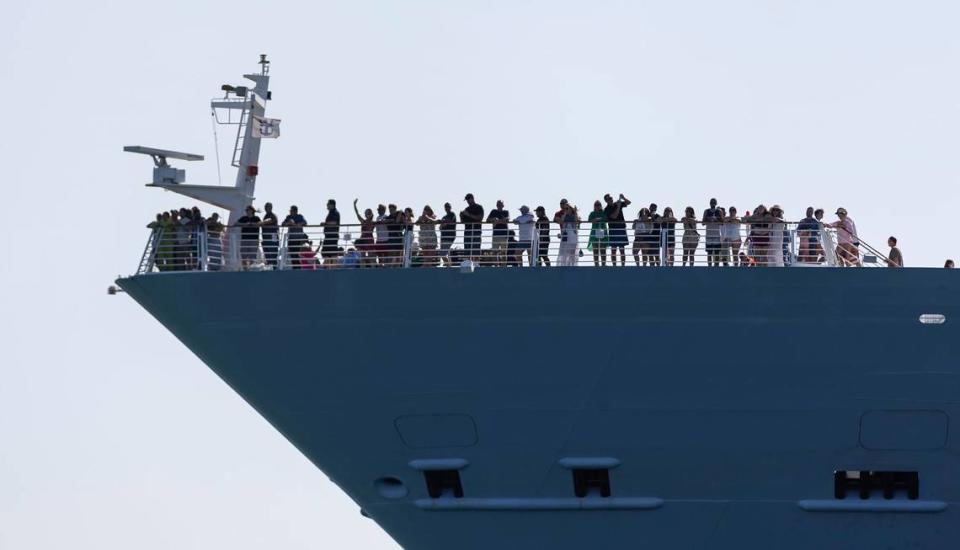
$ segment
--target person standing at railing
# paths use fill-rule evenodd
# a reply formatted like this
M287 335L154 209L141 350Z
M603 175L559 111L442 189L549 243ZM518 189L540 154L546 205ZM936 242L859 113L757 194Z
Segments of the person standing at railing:
M550 267L551 263L549 257L550 244L551 240L550 231L550 220L546 215L544 206L538 206L535 210L537 216L536 223L538 238L537 265Z
M390 203L387 207L388 209L386 223L388 238L384 264L390 266L397 266L402 262L405 218L405 214L398 209L397 205Z
M711 198L709 202L709 208L704 211L702 220L705 226L706 237L705 240L705 247L707 255L707 264L712 267L720 265L720 252L722 241L720 232L723 216L721 212L717 207L718 202L716 198Z
M741 244L740 229L740 220L737 216L737 207L731 206L726 217L724 219L724 223L722 229L722 234L725 260L723 265L726 265L726 258L728 255L733 266L739 265L739 256Z
M562 218L561 233L561 240L558 261L559 266L575 266L577 262L578 238L578 230L580 218L576 208L568 203L564 204L564 214Z
M528 206L522 205L520 208L521 215L511 221L518 226L519 237L515 245L516 255L517 256L516 263L522 264L524 251L526 252L529 265L531 266L535 265L535 260L532 256L533 239L534 233L535 219Z
M163 231L163 217L165 213L157 213L154 221L147 224L147 228L151 230L151 234L149 244L149 250L153 260L153 264L160 271L164 271L160 258L158 249Z
M900 250L897 246L897 240L895 236L890 236L887 241L888 245L891 249L887 256L887 267L904 267L904 262L902 254Z
M555 223L562 226L564 216L566 212L566 208L568 203L567 199L562 198L559 203L559 210L554 214L553 221Z
M647 241L649 234L649 209L645 208L640 208L632 225L634 237L632 248L632 255L635 261L636 266L641 266L641 260L646 267L646 253Z
M828 225L837 230L837 237L838 243L836 251L837 255L845 266L850 265L861 267L858 248L859 244L856 227L854 221L849 217L845 208L839 207L836 212L839 220Z
M484 208L476 202L473 193L467 193L464 199L467 203L467 207L462 210L460 214L461 221L464 225L464 244L465 254L468 259L475 261L479 260L481 244L481 224L483 220Z
M506 265L507 259L508 227L509 213L504 207L504 203L501 199L496 202L496 208L490 211L486 221L492 223L492 248L496 264L502 266Z
M784 237L786 229L786 225L783 219L783 209L778 205L774 205L769 212L770 217L769 230L769 235L767 263L766 265L776 267L784 267L785 263L785 259L784 248L787 243Z
M340 214L336 207L336 201L330 198L327 203L327 208L328 212L323 224L324 239L321 248L321 254L325 261L331 261L339 255L341 251L339 247Z
M279 221L277 216L273 211L273 207L272 203L268 202L264 204L264 215L261 222L262 244L265 262L268 267L274 269L277 267L279 246L278 231Z
M588 216L588 222L590 222L590 234L588 242L588 248L592 251L594 266L606 266L606 248L608 240L607 233L607 218L601 203L598 199L593 206L593 210Z
M287 249L294 254L298 253L307 239L304 228L307 224L307 220L299 212L297 205L292 205L289 210L289 213L281 224L287 228Z
M617 250L619 250L621 262L621 266L625 266L625 248L628 243L625 216L622 210L632 203L621 193L617 201L613 201L611 194L605 194L604 199L605 203L604 212L607 218L609 234L608 244L611 258L611 265L616 265Z
M675 257L675 226L678 220L675 217L672 208L666 207L662 216L659 221L661 229L662 239L665 248L664 253L664 264L667 266L673 266Z
M953 269L955 268L955 264L953 260L951 259L947 259L944 264L944 268L949 269Z
M814 207L807 207L805 217L797 224L797 235L799 243L799 251L798 260L802 263L814 263L818 262L819 256L818 250L820 238L820 224L814 216L815 212Z
M245 216L241 217L236 223L241 229L240 259L244 268L248 267L257 261L258 257L260 238L260 228L261 218L256 216L255 209L251 204L245 208Z
M742 219L749 227L748 240L748 257L754 259L754 265L761 266L765 266L769 264L767 262L769 234L768 226L771 218L764 204L760 204L753 211L752 215L749 214Z
M189 210L185 208L181 208L178 213L176 232L177 236L177 251L176 264L178 270L182 270L189 269L191 254L191 246L192 236L190 228L191 219Z
M716 208L719 210L721 218L721 222L719 226L720 240L718 255L718 266L721 262L724 267L729 266L729 256L730 248L724 237L725 237L727 213L725 207L719 206Z
M440 258L447 266L451 266L452 262L450 256L450 252L453 244L456 238L456 215L452 210L452 205L448 202L444 202L445 215L440 219Z
M422 265L431 267L437 265L437 248L438 242L436 228L437 219L434 214L433 210L428 204L423 207L422 213L416 221L417 225L419 226L418 239L423 256Z
M214 212L205 222L205 226L208 258L207 267L208 271L217 271L223 268L223 236L224 226L220 221L220 217L218 213Z
M362 217L357 206L358 199L354 199L353 204L353 208L358 221L360 224L360 237L355 241L355 245L358 252L360 266L364 267L368 267L374 264L375 260L373 256L375 252L375 245L373 236L375 223L372 209L366 208Z
M682 266L693 266L695 261L695 255L700 239L700 235L697 229L698 221L695 216L695 212L692 206L685 207L685 216L680 220L682 224L684 231L682 238Z
M648 208L648 218L649 230L646 242L647 246L645 251L647 264L651 266L660 266L661 233L662 229L661 222L661 216L657 213L658 205L652 202Z

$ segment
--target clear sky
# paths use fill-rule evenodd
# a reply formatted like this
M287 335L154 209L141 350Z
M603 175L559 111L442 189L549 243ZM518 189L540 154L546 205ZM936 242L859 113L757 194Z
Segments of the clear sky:
M206 154L209 160L187 166L190 183L217 182L208 102L224 83L240 84L240 73L255 71L258 53L271 55L274 96L267 113L283 119L281 139L263 144L257 202L297 203L308 219L319 221L326 198L408 206L456 204L471 190L488 209L498 197L514 212L521 204L554 206L562 195L584 207L606 192L622 192L637 202L703 209L711 196L742 209L777 202L796 220L807 205L848 208L866 241L880 247L890 233L898 236L908 265L941 266L945 257L960 258L954 215L960 208L960 71L960 4L954 0L882 1L481 1L162 2L51 2L7 2L0 25L0 95L7 105L0 140L5 238L0 275L4 322L0 376L0 549L391 548L395 545L317 470L131 300L104 294L116 275L134 270L153 213L185 204L181 197L142 187L150 176L149 159L121 153L122 145L139 144Z

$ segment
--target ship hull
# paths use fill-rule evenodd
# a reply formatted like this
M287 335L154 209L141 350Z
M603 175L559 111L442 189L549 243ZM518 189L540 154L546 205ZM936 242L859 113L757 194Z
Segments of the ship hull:
M765 269L651 268L643 269L505 269L392 269L218 273L163 273L121 279L118 283L336 483L401 545L410 549L551 548L938 548L960 538L958 465L952 417L960 413L960 363L956 359L960 305L960 276L941 269ZM835 495L834 471L918 472L919 497L850 494L841 500ZM576 497L570 461L608 466L610 496ZM458 471L463 497L430 497L423 470L441 467ZM945 324L921 324L921 314L944 314Z

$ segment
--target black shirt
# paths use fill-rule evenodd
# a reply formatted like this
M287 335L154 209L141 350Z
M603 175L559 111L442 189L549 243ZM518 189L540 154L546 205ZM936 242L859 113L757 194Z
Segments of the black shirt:
M271 240L276 240L275 236L278 231L278 217L272 212L268 212L264 214L263 221L262 231L265 238L269 238Z
M388 237L391 242L398 242L402 240L403 234L403 223L401 220L403 213L399 211L392 214L388 214L387 223Z
M623 205L621 204L619 209L617 209L617 202L609 204L604 208L604 212L608 221L608 227L611 229L624 229L625 231L626 225L623 210Z
M507 210L503 209L494 209L489 214L486 221L491 222L497 222L500 220L509 220L509 214ZM493 236L507 236L508 225L505 221L502 223L493 223Z
M539 239L541 255L546 255L547 249L551 239L550 234L550 219L544 215L542 216L538 216L536 224L539 234Z
M241 238L245 240L255 240L259 238L260 230L259 224L261 220L258 216L254 215L252 216L246 215L237 220L237 225L241 225Z
M447 241L453 241L456 237L456 216L452 211L444 215L441 219L441 223L439 224L441 239Z
M324 234L325 240L337 240L339 235L340 215L336 209L331 209L325 219L324 226Z
M482 220L483 218L484 210L482 206L475 202L473 205L469 205L465 208L465 212L471 215L475 219L469 219L461 215L461 222L465 223L465 229L472 230L479 230L479 222L474 220Z

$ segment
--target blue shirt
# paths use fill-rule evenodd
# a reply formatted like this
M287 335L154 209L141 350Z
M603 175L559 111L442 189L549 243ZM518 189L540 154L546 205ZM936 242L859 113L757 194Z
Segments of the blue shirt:
M815 218L807 217L800 221L797 227L797 232L810 232L809 236L810 242L819 242L820 223Z

